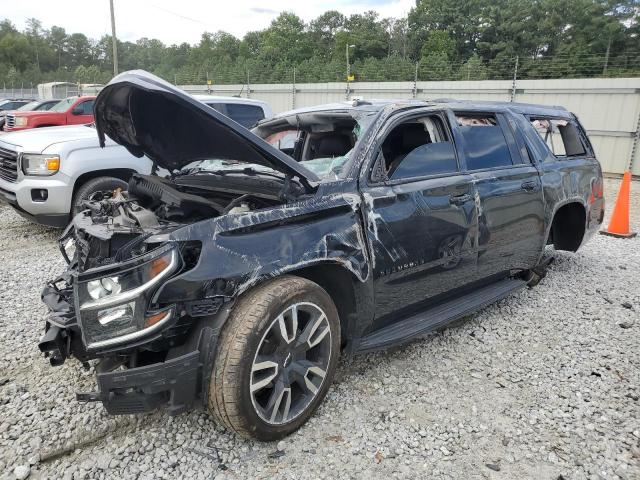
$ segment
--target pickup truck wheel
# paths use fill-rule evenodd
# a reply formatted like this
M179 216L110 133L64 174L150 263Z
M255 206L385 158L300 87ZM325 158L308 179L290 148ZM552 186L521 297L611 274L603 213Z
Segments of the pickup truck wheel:
M232 311L219 340L209 391L209 409L220 423L243 436L267 441L279 439L293 432L308 420L324 398L330 386L338 362L340 343L340 324L336 308L326 291L311 281L293 276L282 276L256 288L240 298Z
M83 210L82 203L83 201L87 200L95 193L103 191L112 191L119 188L126 190L128 186L127 182L114 177L103 176L88 180L88 181L79 187L74 196L72 206L71 214L74 216Z

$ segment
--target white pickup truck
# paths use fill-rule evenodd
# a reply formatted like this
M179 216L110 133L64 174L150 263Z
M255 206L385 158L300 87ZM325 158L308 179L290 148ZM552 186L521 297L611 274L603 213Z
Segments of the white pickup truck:
M126 189L128 179L134 173L150 174L154 164L146 157L136 158L123 147L108 139L104 149L100 147L98 137L92 124L84 125L40 128L0 135L0 200L9 204L22 216L37 223L57 227L66 226L72 214L80 208L81 204L95 192L120 188ZM248 128L260 120L274 116L272 110L265 102L246 98L198 95L194 97ZM170 118L157 121L180 122L180 118Z

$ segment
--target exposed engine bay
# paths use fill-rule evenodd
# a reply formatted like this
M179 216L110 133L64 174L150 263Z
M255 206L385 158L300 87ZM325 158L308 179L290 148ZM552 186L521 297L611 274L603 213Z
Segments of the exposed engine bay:
M95 193L84 205L87 209L77 216L61 238L62 251L68 262L72 263L72 255L65 247L72 238L78 254L78 268L80 272L96 267L124 261L143 254L155 245L149 243L148 239L155 234L177 228L185 224L226 215L237 215L282 204L302 196L305 192L303 187L286 177L249 174L244 170L222 174L199 173L176 176L171 179L154 176L136 174L130 179L128 191L119 190Z

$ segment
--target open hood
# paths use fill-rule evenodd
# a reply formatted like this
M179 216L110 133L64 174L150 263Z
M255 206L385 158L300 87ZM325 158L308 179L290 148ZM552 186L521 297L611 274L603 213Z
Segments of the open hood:
M233 160L266 166L278 171L297 177L309 187L320 180L316 175L242 126L162 79L142 70L124 72L116 77L98 94L94 109L95 121L101 147L105 145L105 134L137 157L145 155L161 167L174 172L194 161L209 159Z

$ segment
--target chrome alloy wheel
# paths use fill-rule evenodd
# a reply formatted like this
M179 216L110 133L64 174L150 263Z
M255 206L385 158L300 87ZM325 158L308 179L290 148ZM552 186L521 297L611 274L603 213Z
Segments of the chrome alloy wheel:
M261 419L271 425L285 424L295 419L307 409L322 387L331 357L331 329L326 315L319 306L308 302L301 302L290 306L273 320L267 329L260 342L254 358L251 371L250 390L253 407Z

